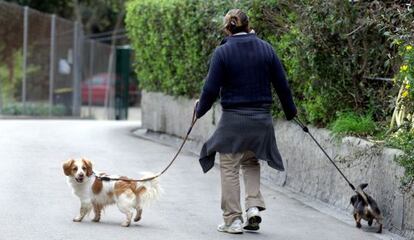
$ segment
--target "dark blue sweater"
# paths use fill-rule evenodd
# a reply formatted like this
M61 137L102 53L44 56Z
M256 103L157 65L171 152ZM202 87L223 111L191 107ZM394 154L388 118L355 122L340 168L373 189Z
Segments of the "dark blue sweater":
M223 41L221 46L217 47L214 52L211 60L209 70L198 105L196 114L198 118L202 117L211 107L220 94L222 108L226 108L257 106L263 104L272 104L271 84L273 85L280 100L285 115L288 120L294 118L297 112L285 74L282 66L271 45L260 39L254 34L230 36Z

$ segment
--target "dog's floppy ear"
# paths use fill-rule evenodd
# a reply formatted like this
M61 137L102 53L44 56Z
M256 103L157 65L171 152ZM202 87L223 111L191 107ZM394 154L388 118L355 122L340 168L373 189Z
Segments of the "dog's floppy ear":
M361 188L361 190L365 189L368 185L368 183L363 183L362 185L361 183L359 187Z
M89 178L93 173L92 166L92 162L89 160L82 158L82 160L85 165L87 169L86 172L86 174Z
M63 167L64 173L67 177L68 176L71 174L71 168L73 164L75 161L74 159L70 159L68 160L63 163Z

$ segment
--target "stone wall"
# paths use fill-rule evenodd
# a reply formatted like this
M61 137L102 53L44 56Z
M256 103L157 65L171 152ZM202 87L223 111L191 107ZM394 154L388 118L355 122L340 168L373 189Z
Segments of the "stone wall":
M328 130L310 127L311 132L343 171L346 176L356 185L362 183L370 183L366 190L377 200L384 215L386 227L405 236L414 237L414 198L410 195L403 195L399 190L400 179L404 170L396 164L394 160L401 152L395 149L385 148L362 139L351 137L339 138L332 136ZM307 134L303 132L301 128L292 122L277 120L275 124L275 130L278 146L285 163L286 172L278 172L268 167L266 163L262 163L262 179L270 185L274 184L280 186L286 187L293 191L299 192L344 210L348 207L350 197L353 193L337 171L322 152ZM158 93L144 92L142 98L142 127L152 131L160 132L182 137L186 134L190 123L195 100L191 100L181 97L177 98ZM201 145L213 132L221 114L220 106L216 106L197 122L190 138L197 143L196 148L201 149Z

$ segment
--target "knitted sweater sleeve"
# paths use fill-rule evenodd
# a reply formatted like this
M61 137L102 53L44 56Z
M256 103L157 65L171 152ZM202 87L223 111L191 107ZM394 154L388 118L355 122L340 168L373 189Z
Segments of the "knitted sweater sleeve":
M286 77L285 72L281 63L276 54L272 49L271 71L273 76L272 77L272 84L278 96L280 101L287 120L291 120L297 115L297 110L295 104L293 100L292 94L287 81Z
M210 64L208 74L206 78L196 111L197 118L201 118L212 106L218 97L219 96L224 74L223 64L219 54L218 49L216 49L213 54Z

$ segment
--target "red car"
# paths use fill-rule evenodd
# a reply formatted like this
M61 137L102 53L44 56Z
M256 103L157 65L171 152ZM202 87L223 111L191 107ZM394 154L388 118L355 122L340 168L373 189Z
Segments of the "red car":
M114 80L114 75L107 73L102 73L95 75L91 78L83 82L81 87L82 93L82 104L87 105L89 102L89 90L91 95L91 105L104 105L105 103L106 93L109 89L113 90L108 92L108 94L114 93L115 85L113 82ZM136 103L138 93L137 92L137 86L136 82L130 79L129 84L129 104L132 105ZM119 81L119 77L117 77L117 81Z

